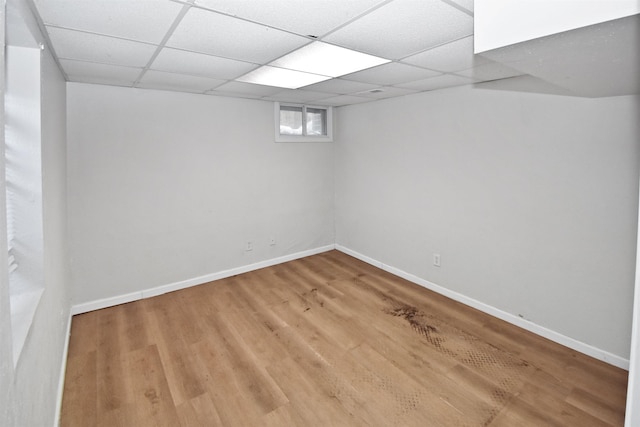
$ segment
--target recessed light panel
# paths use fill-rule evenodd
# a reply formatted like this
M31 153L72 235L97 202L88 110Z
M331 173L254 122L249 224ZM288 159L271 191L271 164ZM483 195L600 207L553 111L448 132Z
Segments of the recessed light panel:
M281 68L274 67L267 65L259 68L241 77L236 79L237 81L256 84L286 88L295 89L330 79L330 76L321 75Z
M320 42L313 42L235 80L243 82L294 89L298 88L390 62L390 60L358 52L348 49Z
M277 67L334 77L338 77L347 74L390 62L390 60L325 43L319 42L314 42L297 50L274 61L269 64Z

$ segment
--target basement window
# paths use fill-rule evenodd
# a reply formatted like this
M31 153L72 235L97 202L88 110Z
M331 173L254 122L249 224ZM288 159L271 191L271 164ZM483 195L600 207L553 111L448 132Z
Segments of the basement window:
M276 142L333 142L332 121L332 107L326 107L312 106L293 104L286 104L275 102L275 138Z

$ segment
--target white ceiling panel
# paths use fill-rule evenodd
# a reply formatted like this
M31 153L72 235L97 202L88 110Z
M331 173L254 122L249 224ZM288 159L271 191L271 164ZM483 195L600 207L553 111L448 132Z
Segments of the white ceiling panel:
M82 32L56 28L47 27L50 38L55 48L56 53L60 59L72 59L135 67L141 67L146 65L156 50L156 46L152 45Z
M338 94L349 94L378 88L381 85L353 81L336 78L305 87L305 89L316 91L333 93Z
M156 70L185 74L198 75L212 78L229 80L240 76L256 68L256 64L192 52L168 48L164 48L159 54L149 68Z
M125 86L132 86L142 71L142 68L125 67L103 64L79 61L71 60L61 59L60 64L71 81L104 84L109 84Z
M467 14L439 0L396 0L379 8L365 16L327 36L323 40L388 59L400 59L435 46L465 37L473 33L473 18Z
M208 95L220 97L226 97L250 99L256 99L261 100L263 96L240 93L230 92L214 91L205 92L207 96Z
M474 9L474 0L444 0L458 5L469 11L473 13Z
M196 4L210 9L220 11L235 16L247 19L302 35L313 35L319 37L340 25L361 14L383 0L272 0L268 1L208 0L196 0Z
M181 10L182 5L166 0L90 0L35 0L36 6L45 24L60 26L73 29L89 31L107 35L154 43L159 43L169 29Z
M402 60L403 62L444 72L452 72L464 70L490 62L490 61L479 55L474 55L473 46L473 35L459 40L439 46L421 53L411 56Z
M145 73L137 87L144 88L171 90L179 90L202 93L215 88L226 82L224 80L212 79L203 77L149 70Z
M220 86L216 88L216 91L229 93L250 95L257 97L269 96L282 91L282 88L261 85L241 82L232 81Z
M370 97L364 97L349 95L340 95L337 96L315 101L313 102L319 105L339 106L369 102L376 100Z
M398 85L399 87L412 90L423 91L445 88L448 87L464 85L474 83L471 79L459 76L446 74L435 77Z
M522 75L525 73L509 67L503 64L491 62L468 70L456 72L456 74L473 79L476 81L486 81L507 78Z
M205 10L192 7L180 23L167 43L168 46L234 59L257 63L266 63L310 42L309 39L288 33Z
M442 74L438 72L404 64L396 63L390 63L347 75L341 77L344 79L379 85L392 85L433 77Z
M354 95L374 98L378 99L382 99L400 96L407 95L412 93L416 93L418 91L401 88L393 87L382 87L377 89L356 93Z
M320 99L325 99L331 95L325 92L318 92L300 89L295 90L285 90L277 93L271 96L265 97L262 99L268 100L285 102L302 103Z

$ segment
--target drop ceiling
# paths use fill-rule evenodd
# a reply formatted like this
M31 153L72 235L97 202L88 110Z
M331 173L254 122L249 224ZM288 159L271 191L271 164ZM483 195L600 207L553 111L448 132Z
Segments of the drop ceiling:
M367 102L419 92L519 77L526 74L526 69L505 65L473 53L473 0L190 0L185 2L165 0L33 0L52 50L68 81L176 91L277 101L339 106ZM318 41L384 58L392 62L293 90L238 81L243 76L294 51Z

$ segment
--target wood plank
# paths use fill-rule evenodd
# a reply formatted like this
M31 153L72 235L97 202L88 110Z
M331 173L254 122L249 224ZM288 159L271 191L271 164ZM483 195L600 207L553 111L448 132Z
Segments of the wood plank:
M160 356L172 398L177 405L203 394L206 390L202 383L200 373L194 368L193 355L188 349L189 344L193 341L193 335L199 335L194 325L195 321L191 321L188 312L181 306L179 298L171 298L175 296L166 294L156 298L147 300L144 305L147 319L146 323L147 327Z
M123 332L123 310L121 305L108 309L100 310L98 318L96 360L97 370L96 374L97 380L97 411L99 417L104 413L120 408L132 402L131 388L129 381L128 369L126 365L125 348Z
M90 352L95 352L97 348L97 337L98 319L100 316L100 310L73 316L71 325L68 357L72 358L78 355L84 355Z
M149 425L170 427L180 425L175 405L170 393L166 375L157 346L152 345L145 348L128 353L128 361L129 369L128 373L131 377L132 393L134 397L134 405L125 407L130 411L124 418L131 421L126 424L140 426Z
M93 350L83 354L76 354L68 359L66 372L62 406L61 411L61 427L78 425L79 426L84 425L88 426L97 424L97 382L96 351ZM83 345L79 343L75 346L79 348Z
M599 397L583 389L575 388L565 400L569 404L611 425L622 425L624 422L624 415L614 407L605 402Z
M216 426L222 426L223 424L212 400L209 394L205 393L181 404L177 408L178 415L180 419L180 424L184 426L199 426L203 427Z

